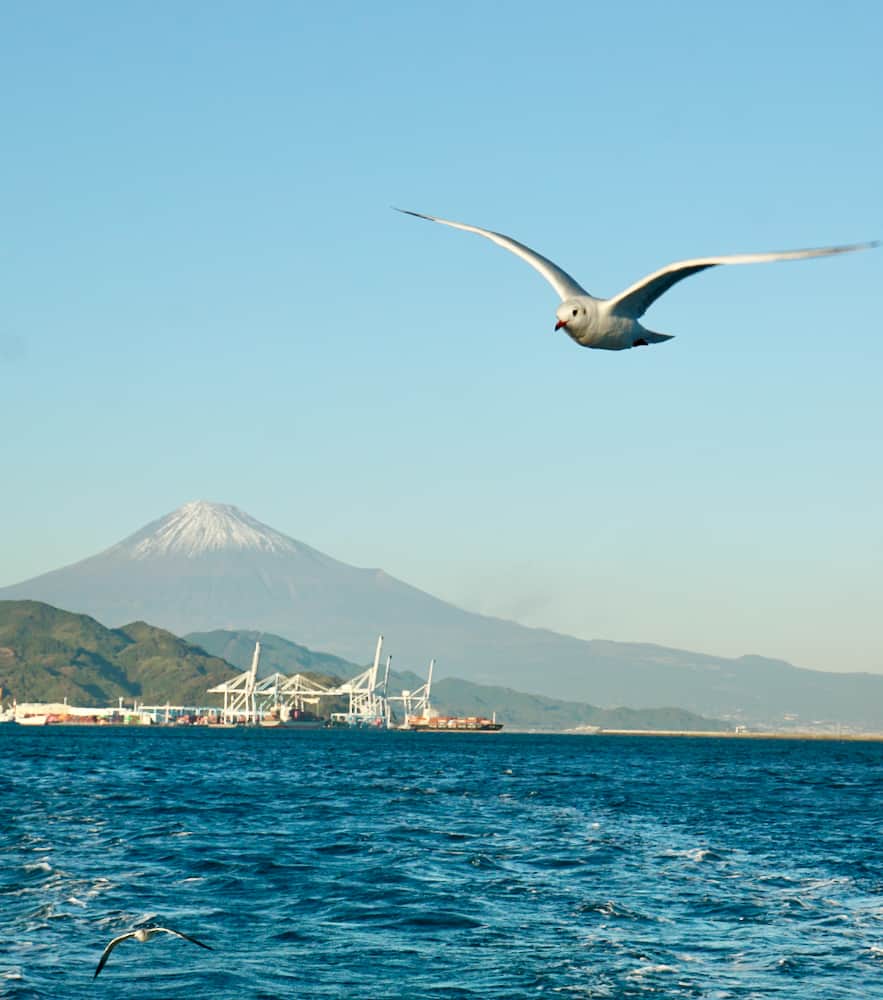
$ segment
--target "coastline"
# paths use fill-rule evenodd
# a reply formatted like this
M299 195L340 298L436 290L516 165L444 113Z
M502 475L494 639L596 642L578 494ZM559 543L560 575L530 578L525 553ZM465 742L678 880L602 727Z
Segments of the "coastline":
M757 740L770 739L781 740L852 741L869 741L879 742L883 741L883 733L860 733L850 732L836 733L809 731L772 731L766 732L754 731L746 732L724 731L635 730L601 729L593 733L581 733L575 730L568 730L572 735L625 736L662 736L680 738L714 738L740 740Z

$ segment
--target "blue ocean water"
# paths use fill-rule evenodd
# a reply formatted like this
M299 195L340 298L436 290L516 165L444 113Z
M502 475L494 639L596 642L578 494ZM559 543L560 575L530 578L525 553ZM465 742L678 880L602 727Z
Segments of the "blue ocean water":
M246 730L40 728L4 725L0 735L0 998L168 998L250 1000L294 998L407 998L411 1000L542 997L883 998L883 743L640 737L307 732ZM145 919L163 922L213 946L211 952L169 936L118 945L98 979L92 977L105 942Z

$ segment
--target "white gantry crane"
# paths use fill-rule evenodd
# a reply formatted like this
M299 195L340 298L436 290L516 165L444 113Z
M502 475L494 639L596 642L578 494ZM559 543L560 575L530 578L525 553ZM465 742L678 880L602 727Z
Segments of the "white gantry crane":
M328 693L339 695L349 695L349 704L347 713L332 713L332 721L357 726L386 726L389 716L385 691L381 693L377 682L383 639L382 633L378 638L373 664L365 671ZM384 686L388 681L389 668L391 657L387 658Z
M247 723L255 723L258 719L256 700L256 678L260 655L260 642L256 642L250 669L229 681L208 689L208 693L220 693L224 694L223 720L227 724L243 721Z
M432 713L430 700L432 677L435 661L433 658L429 664L427 681L414 691L402 690L401 695L387 698L388 705L394 702L401 703L403 719L398 727L404 729L410 728L411 720L415 718L424 719L430 718Z
M400 695L390 697L388 691L391 657L387 655L382 682L378 683L383 634L378 637L373 664L361 673L336 687L329 687L300 673L289 676L277 672L258 681L257 674L261 645L256 641L251 668L227 682L209 689L209 693L224 694L222 718L227 725L242 722L255 724L268 717L284 721L301 713L312 710L326 697L347 696L348 710L331 714L332 723L360 727L391 728L409 728L413 720L431 718L430 698L434 660L430 661L427 682L413 691L404 690ZM401 720L398 711L393 711L393 703L401 706Z
M323 696L334 695L337 690L299 673L291 676L276 673L259 682L256 688L256 699L259 716L262 720L268 717L284 722L308 712L313 712Z

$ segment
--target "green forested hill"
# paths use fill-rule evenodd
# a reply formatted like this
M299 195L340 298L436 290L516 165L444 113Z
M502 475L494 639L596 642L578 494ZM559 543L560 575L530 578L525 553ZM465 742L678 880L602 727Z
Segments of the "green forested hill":
M625 707L604 709L590 704L522 693L503 687L482 686L452 678L446 678L432 685L432 703L445 715L482 715L490 717L493 712L510 729L559 731L591 727L620 730L728 731L731 727L720 720L710 719L680 708L665 707L645 709L633 709Z
M190 633L184 638L214 655L222 658L243 671L250 667L256 640L261 642L261 650L258 677L265 677L276 672L288 675L299 673L328 680L333 679L339 682L350 678L367 668L367 664L359 666L332 654L317 652L273 634L250 630L215 630L208 632Z
M69 703L84 706L103 706L115 703L120 697L149 703L214 704L219 696L206 695L206 689L237 674L230 664L161 629L139 622L110 630L88 616L68 612L34 601L0 601L0 683L4 701L60 701L66 697Z

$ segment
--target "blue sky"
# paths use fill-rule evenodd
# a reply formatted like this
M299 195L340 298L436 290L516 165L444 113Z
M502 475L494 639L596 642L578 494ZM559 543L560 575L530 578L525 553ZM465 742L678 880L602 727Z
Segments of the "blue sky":
M824 245L883 237L883 95L878 62L883 13L875 3L706 4L440 4L138 3L6 3L0 11L0 103L4 133L0 177L0 418L2 430L0 586L88 556L192 498L226 502L350 564L375 566L460 606L586 637L647 641L727 655L761 653L819 669L883 671L880 617L883 536L881 283L883 250L826 260L715 269L683 282L650 309L646 325L677 337L661 347L618 353L582 350L553 328L556 295L536 272L485 240L391 212L394 204L500 230L550 256L596 295L611 295L667 262L698 255Z

